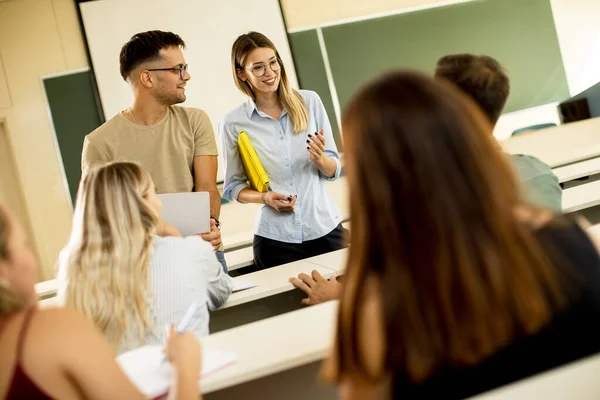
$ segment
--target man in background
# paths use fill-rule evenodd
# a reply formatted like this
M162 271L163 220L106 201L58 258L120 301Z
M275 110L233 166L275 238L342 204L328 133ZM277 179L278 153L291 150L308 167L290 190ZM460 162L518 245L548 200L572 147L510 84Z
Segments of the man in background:
M438 61L435 74L436 78L446 79L457 86L478 104L493 126L497 123L508 98L510 89L508 76L502 66L492 57L469 54L458 54L443 57ZM525 199L539 206L552 209L561 212L562 191L557 178L548 165L534 157L525 155L510 155L520 180ZM315 269L310 275L303 273L294 278L290 278L290 283L306 293L308 297L301 302L306 305L313 305L341 297L342 284L335 278L325 279Z
M223 267L227 271L221 244L220 225L218 221L221 203L221 197L216 185L216 178L218 165L216 144L212 125L206 113L200 109L175 106L186 101L185 86L191 78L182 50L186 46L182 38L171 32L149 31L136 34L122 47L120 54L120 72L123 79L131 86L134 96L133 104L109 120L85 138L82 157L82 169L84 173L93 166L113 161L131 161L139 163L151 176L155 184L157 193L172 193L196 191L206 191L210 193L211 232L199 235L212 244Z
M454 84L475 101L494 126L497 122L503 110L509 95L510 89L509 79L505 70L498 61L489 56L469 54L457 54L442 57L437 63L435 77L445 79ZM522 185L522 191L525 199L536 205L554 210L558 212L562 211L562 190L557 178L549 166L533 156L517 154L519 155L510 155Z

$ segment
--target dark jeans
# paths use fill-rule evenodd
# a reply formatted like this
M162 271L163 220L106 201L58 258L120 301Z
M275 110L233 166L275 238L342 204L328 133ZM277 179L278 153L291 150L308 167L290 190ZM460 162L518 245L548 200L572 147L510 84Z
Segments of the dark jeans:
M299 243L288 243L274 240L255 235L253 240L254 260L254 264L258 270L265 269L318 255L341 249L347 247L349 238L348 231L339 224L333 231L322 237L312 240Z

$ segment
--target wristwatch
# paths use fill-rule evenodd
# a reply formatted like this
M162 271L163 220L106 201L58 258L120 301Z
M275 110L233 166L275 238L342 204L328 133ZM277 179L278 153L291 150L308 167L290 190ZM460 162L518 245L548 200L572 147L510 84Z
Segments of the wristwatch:
M220 230L221 230L221 226L222 226L220 222L217 218L211 216L210 218L214 220L216 224L217 229Z

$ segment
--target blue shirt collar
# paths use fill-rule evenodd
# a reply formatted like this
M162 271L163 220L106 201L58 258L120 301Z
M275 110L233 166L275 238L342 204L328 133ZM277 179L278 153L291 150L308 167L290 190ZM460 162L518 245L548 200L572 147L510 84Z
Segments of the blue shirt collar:
M246 103L246 112L249 118L251 118L253 113L256 111L258 114L258 108L257 110L256 103L251 99L249 99Z
M246 102L245 109L245 110L248 116L250 119L255 112L259 115L260 115L259 109L258 111L255 101L251 99L250 99ZM285 107L284 107L282 111L281 117L287 115L287 111Z

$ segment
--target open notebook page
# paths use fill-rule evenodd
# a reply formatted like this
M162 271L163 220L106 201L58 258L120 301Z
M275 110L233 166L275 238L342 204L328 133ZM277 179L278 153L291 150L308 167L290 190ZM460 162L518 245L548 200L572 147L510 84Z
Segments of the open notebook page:
M163 362L165 357L163 351L163 346L159 345L148 345L123 353L117 357L117 361L124 372L138 389L141 392L148 397L155 398L162 396L167 393L173 381L173 372L169 362ZM234 363L236 359L236 355L232 353L208 348L202 348L202 367L201 378L205 377L213 373Z

